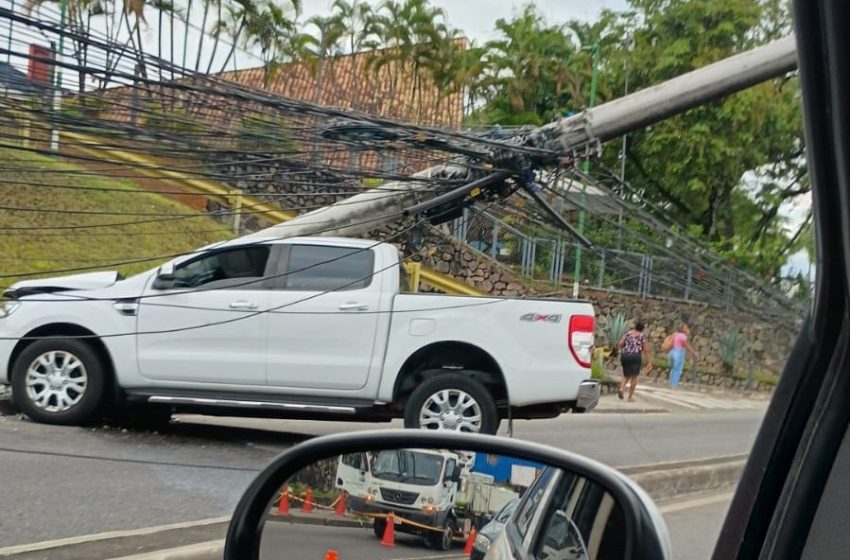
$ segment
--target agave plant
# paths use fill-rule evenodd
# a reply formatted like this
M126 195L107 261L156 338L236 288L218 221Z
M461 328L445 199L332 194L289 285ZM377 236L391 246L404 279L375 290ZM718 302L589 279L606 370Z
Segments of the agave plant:
M728 373L732 372L743 345L743 338L737 329L733 328L727 333L719 338L719 344L720 356L724 371Z
M615 356L618 352L617 343L620 339L628 330L628 323L623 313L616 313L618 314L607 315L606 317L605 328L606 336L611 353L611 356Z

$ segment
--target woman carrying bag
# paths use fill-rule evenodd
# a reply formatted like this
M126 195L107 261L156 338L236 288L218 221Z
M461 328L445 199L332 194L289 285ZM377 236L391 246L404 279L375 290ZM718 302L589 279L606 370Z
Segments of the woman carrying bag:
M652 368L652 356L648 341L644 333L645 326L642 321L637 321L633 327L622 336L618 343L623 371L623 377L619 385L618 398L623 399L626 385L630 383L628 402L634 402L633 397L644 360L645 360L647 374Z

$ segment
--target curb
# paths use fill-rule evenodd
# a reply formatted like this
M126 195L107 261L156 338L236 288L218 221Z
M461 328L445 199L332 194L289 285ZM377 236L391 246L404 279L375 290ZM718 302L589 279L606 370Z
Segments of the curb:
M660 501L692 494L736 488L747 460L746 456L739 455L713 459L622 468L619 470L634 480L656 501Z
M371 522L361 520L349 517L336 516L334 517L327 517L303 515L279 515L271 512L266 518L267 520L282 523L310 525L317 525L334 527L361 528L370 526Z

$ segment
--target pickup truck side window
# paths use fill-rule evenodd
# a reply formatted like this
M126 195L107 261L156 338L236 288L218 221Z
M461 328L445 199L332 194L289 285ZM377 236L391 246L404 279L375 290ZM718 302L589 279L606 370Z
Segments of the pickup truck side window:
M290 251L287 271L285 275L284 289L307 291L337 291L363 289L371 285L374 263L374 252L370 249L360 249L313 245L293 245Z
M176 266L173 275L173 288L185 287L227 288L258 289L262 286L260 282L246 283L255 278L263 278L270 251L268 246L250 246L223 250L203 255Z

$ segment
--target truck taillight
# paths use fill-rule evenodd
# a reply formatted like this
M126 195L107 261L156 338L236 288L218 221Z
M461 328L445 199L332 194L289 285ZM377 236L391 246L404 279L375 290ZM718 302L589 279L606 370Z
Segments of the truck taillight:
M594 317L591 315L575 315L570 318L568 337L568 345L572 354L580 365L584 367L591 367L591 359L594 343Z

